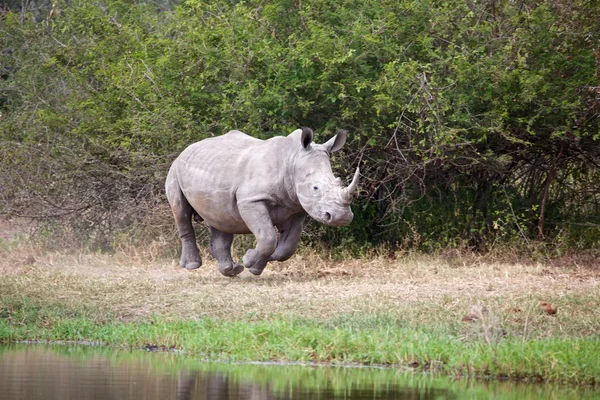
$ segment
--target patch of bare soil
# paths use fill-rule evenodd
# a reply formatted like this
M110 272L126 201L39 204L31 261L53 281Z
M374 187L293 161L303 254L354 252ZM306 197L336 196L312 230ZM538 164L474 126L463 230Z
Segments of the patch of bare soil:
M37 226L36 222L28 218L8 218L0 217L0 240L5 240L9 241L17 239L20 236L24 238L28 238L35 230Z
M423 256L392 260L382 258L333 261L311 254L297 255L287 262L270 264L261 276L256 277L245 271L237 278L226 278L219 273L215 261L205 255L205 264L194 272L179 268L176 260L162 261L141 261L125 253L110 255L77 254L71 255L42 252L24 248L0 259L0 289L4 294L67 304L88 306L111 310L120 320L129 321L154 315L192 319L208 316L219 318L266 318L270 315L292 314L305 317L331 320L343 315L358 313L373 315L380 313L397 315L411 324L461 323L475 306L481 306L507 323L515 325L528 334L538 325L540 332L560 332L569 329L584 332L598 332L600 324L600 268L571 264L560 266L541 264L496 263L469 258L464 262ZM539 305L545 301L557 312L553 314Z

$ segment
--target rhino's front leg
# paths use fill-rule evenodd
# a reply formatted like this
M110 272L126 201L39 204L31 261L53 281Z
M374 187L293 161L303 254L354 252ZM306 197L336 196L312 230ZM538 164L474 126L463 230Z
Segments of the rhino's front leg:
M252 202L254 203L238 204L240 214L246 225L256 238L257 243L255 249L248 250L243 258L243 264L253 275L260 275L264 269L272 253L274 252L277 245L277 235L271 219L266 205L261 202Z
M295 252L299 243L303 226L303 223L306 215L302 214L293 217L285 223L278 226L280 233L279 242L273 254L270 256L269 261L284 261L290 258Z
M222 232L210 226L211 237L209 249L212 255L218 260L219 266L219 270L224 276L233 277L242 272L244 268L243 266L233 261L231 255L231 246L233 239L233 234Z

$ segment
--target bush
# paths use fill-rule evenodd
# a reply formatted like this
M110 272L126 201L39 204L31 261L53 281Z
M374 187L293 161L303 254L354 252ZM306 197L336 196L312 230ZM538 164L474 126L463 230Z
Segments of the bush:
M311 225L310 240L361 251L372 246L433 250L450 246L484 250L496 243L546 241L577 249L600 246L600 156L598 118L600 107L598 35L600 31L593 2L577 0L507 2L494 0L473 3L454 0L336 2L331 0L248 2L190 0L181 2L93 1L48 2L45 14L24 13L8 4L1 15L0 58L0 153L2 213L55 220L67 225L85 241L110 247L113 234L130 229L159 204L164 204L163 182L169 164L189 143L236 128L260 138L287 133L301 126L313 126L322 141L340 128L351 128L352 139L344 151L332 159L337 173L346 178L359 163L363 172L360 197L355 206L356 221L348 228L333 230Z

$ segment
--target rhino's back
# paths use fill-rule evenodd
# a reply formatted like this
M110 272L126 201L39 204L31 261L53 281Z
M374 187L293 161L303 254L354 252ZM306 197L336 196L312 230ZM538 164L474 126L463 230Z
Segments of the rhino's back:
M224 135L208 138L195 143L187 147L179 156L178 160L190 165L204 165L207 167L214 165L218 167L219 161L226 157L230 162L242 156L247 150L260 145L264 141L252 137L240 131L230 131Z
M287 142L286 137L278 137L263 141L252 137L238 131L231 131L224 135L206 139L191 145L183 151L174 163L179 187L196 212L210 225L227 232L246 233L248 229L240 218L237 206L240 189L247 197L249 189L254 196L278 197L276 192L279 186L280 174L282 173L281 156Z

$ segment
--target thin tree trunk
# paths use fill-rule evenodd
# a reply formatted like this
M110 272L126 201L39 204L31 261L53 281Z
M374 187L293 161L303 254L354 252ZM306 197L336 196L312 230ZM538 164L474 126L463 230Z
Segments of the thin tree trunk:
M537 239L543 241L544 237L543 231L545 219L545 209L548 196L549 188L551 184L554 179L556 172L555 166L553 165L547 175L544 185L544 189L542 197L540 202L539 213L538 225L537 226L538 230Z
M559 151L550 169L547 173L546 179L544 183L544 188L541 200L540 199L539 215L538 224L537 226L538 230L537 239L543 241L544 237L545 211L550 187L556 177L557 164L562 157L564 149L564 141L560 146Z

